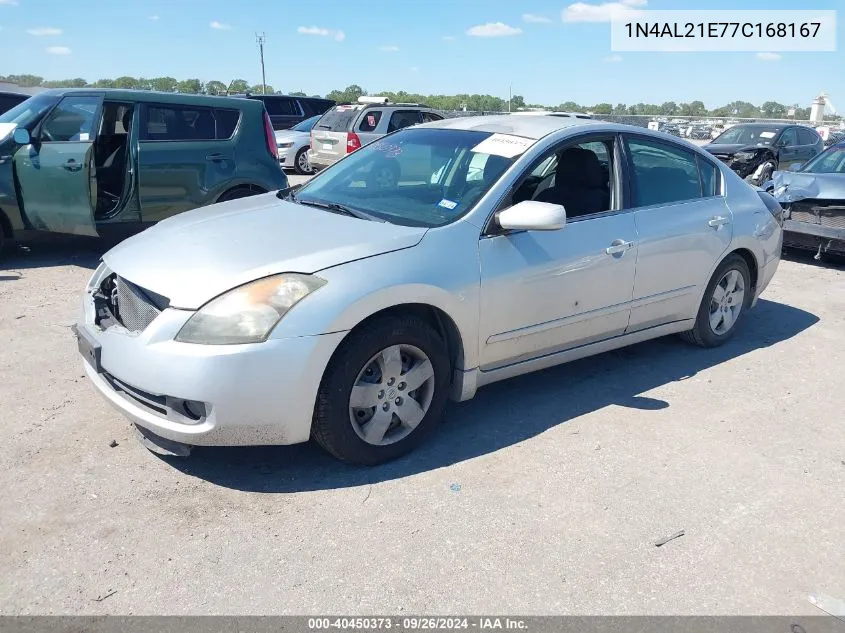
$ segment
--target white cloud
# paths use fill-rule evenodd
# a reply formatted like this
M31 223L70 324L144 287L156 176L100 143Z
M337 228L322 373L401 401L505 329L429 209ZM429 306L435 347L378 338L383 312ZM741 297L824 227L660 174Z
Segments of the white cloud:
M18 0L0 0L0 5L6 5L13 6L18 4Z
M642 7L647 4L647 0L621 0L617 2L607 2L599 4L591 4L583 2L577 2L566 7L562 13L562 21L567 22L608 22L614 19L631 19L641 16L644 12L634 7Z
M457 38L453 36L444 36L441 38L445 41L455 41Z
M67 55L71 54L71 49L65 46L50 46L45 49L47 53L54 55Z
M224 23L222 23L217 21L213 21L209 24L211 28L217 30L229 30L231 29L231 25Z
M336 30L314 26L309 27L301 26L297 28L297 33L305 35L312 35L324 37L331 37L337 41L343 41L345 38L345 33L341 30Z
M63 31L60 29L52 27L40 27L38 28L27 29L27 33L36 36L52 36L61 35Z
M497 37L518 35L522 33L522 29L510 26L501 22L489 23L481 25L474 26L466 31L467 35L482 37Z
M523 20L528 23L551 23L551 19L545 16L528 13L522 15Z
M758 52L756 55L757 59L764 61L779 61L782 57L779 53L765 52Z
M157 21L160 19L158 15L150 15L148 19L152 21Z
M604 58L604 61L610 63L616 63L621 62L623 61L623 57L619 55L611 55Z
M393 45L384 45L386 46L381 46L380 45L379 50L383 52L397 52L401 49L397 46Z

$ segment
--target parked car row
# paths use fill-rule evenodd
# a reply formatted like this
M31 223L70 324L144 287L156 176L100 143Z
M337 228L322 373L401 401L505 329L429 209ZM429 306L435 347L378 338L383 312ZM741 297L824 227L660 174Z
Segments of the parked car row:
M572 117L503 115L445 119L426 107L381 102L334 106L312 127L312 155L320 170L307 184L180 213L107 251L85 290L83 314L75 329L86 373L100 394L137 425L151 450L184 456L196 445L292 444L314 439L331 454L350 463L377 464L406 454L437 428L448 399L469 400L482 385L675 332L698 346L713 347L730 340L777 270L782 243L782 209L771 195L748 186L725 164L700 148L645 129ZM209 102L212 111L251 102L235 99ZM245 162L265 150L257 133ZM143 102L131 123L144 130ZM240 130L254 112L243 105Z

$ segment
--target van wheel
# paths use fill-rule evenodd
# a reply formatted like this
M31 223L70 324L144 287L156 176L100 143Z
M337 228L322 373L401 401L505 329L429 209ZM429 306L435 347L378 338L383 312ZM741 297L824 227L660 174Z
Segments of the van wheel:
M701 347L714 347L722 345L732 338L751 303L753 291L751 286L749 269L745 260L737 254L730 254L716 270L707 287L698 311L694 327L681 335L687 341Z
M307 154L309 147L304 147L297 152L294 163L294 169L297 174L304 175L309 175L313 173L313 169L310 165Z
M447 402L451 366L446 346L442 338L429 324L414 315L378 318L351 335L338 350L325 373L318 393L312 427L312 436L325 450L343 461L365 465L374 465L396 459L413 449L433 430L442 418Z

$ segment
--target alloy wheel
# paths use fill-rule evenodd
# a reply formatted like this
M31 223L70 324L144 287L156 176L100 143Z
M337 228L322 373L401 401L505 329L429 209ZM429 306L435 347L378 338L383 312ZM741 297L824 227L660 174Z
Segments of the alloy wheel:
M709 324L713 333L720 336L724 335L732 329L737 321L744 306L745 296L745 282L742 274L737 270L732 268L726 271L714 288L709 311Z

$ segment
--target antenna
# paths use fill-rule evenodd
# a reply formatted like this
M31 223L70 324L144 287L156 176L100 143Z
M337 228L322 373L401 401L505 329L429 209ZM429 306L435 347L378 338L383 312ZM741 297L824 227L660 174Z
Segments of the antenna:
M266 94L266 79L265 75L264 52L264 46L266 39L264 32L260 34L256 33L256 42L259 48L260 54L261 65L262 73L262 94Z

